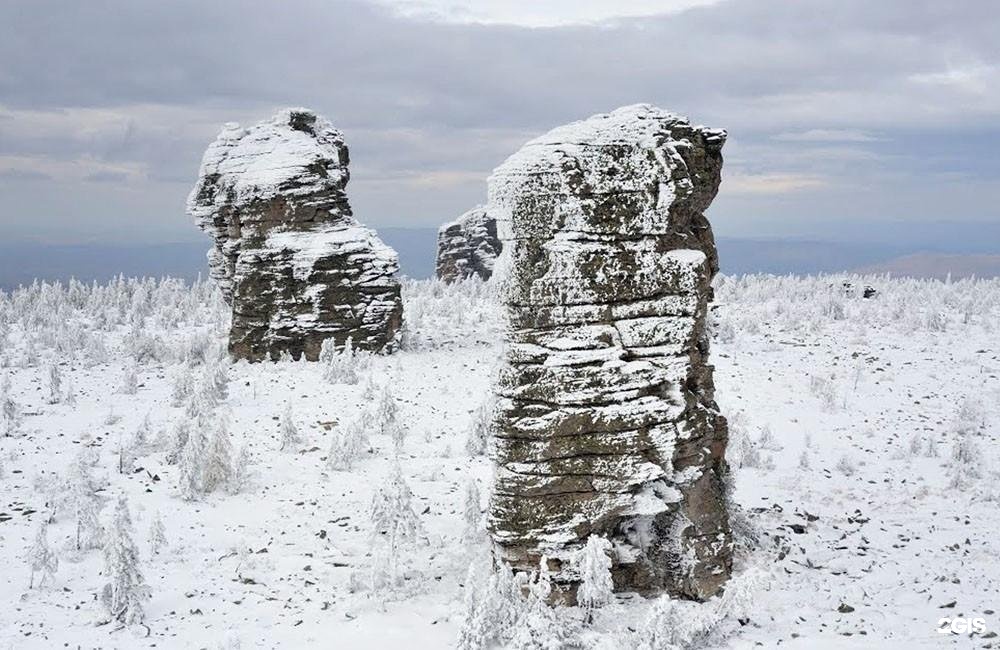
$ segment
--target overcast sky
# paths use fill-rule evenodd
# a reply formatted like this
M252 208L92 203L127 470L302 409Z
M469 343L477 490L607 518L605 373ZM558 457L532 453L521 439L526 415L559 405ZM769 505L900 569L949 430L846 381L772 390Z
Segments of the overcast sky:
M864 237L864 228L935 220L998 221L1000 208L1000 4L993 0L506 0L289 0L262 2L215 0L4 0L0 5L0 240L121 242L190 241L202 237L183 210L205 148L225 121L256 122L283 106L309 106L330 118L344 133L353 158L349 195L357 217L372 226L435 226L483 200L488 172L529 138L560 124L635 102L650 102L729 132L722 191L709 213L720 235L814 235Z

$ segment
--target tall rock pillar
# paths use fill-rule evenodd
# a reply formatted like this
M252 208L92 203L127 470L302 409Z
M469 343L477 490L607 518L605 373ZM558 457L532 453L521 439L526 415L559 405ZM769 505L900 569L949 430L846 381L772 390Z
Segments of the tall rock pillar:
M306 109L288 109L247 129L228 123L205 153L197 183L188 200L188 212L200 227L214 238L214 246L209 253L210 271L233 310L229 346L232 356L257 361L289 352L295 358L317 359L323 342L331 338L340 346L350 337L355 348L373 351L393 350L403 320L396 253L353 217L346 193L349 157L342 134L323 118Z
M723 488L727 426L715 403L706 324L717 257L711 228L703 213L718 192L725 131L697 126L652 106L638 104L557 128L527 144L495 170L489 181L489 212L496 220L503 251L496 268L509 325L493 423L496 480L488 524L500 556L517 570L534 570L545 555L557 586L554 598L573 602L578 579L570 559L592 533L606 536L614 543L613 573L616 589L703 599L715 594L730 576L732 546Z

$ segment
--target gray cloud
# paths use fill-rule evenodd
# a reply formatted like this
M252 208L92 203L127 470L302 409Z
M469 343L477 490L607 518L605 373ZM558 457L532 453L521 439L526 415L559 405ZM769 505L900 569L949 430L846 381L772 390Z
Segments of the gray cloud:
M149 233L187 235L182 202L195 176L202 152L223 121L263 119L281 105L308 105L328 115L345 131L354 163L350 193L359 217L376 225L437 224L485 197L485 175L524 140L552 126L628 103L649 101L730 130L726 184L713 211L721 223L745 228L764 217L797 226L845 209L862 218L996 218L989 183L1000 175L995 148L1000 113L1000 14L991 0L943 3L920 0L729 0L667 16L617 20L613 24L532 29L501 25L455 24L401 18L379 4L309 0L282 3L236 1L145 3L117 0L76 3L38 0L0 4L0 166L6 156L77 193L85 177L128 179L61 205L47 204L45 217L102 233L108 220L142 219L151 224ZM4 177L1 190L19 198L0 209L0 226L39 219L32 198L37 189Z

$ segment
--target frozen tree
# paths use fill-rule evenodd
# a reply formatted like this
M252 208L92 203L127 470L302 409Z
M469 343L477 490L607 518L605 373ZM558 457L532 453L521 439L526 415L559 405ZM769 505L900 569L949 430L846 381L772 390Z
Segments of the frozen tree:
M142 421L132 436L132 445L138 454L146 451L149 445L149 436L152 430L149 411L147 412Z
M47 520L42 520L37 530L35 538L28 551L27 559L30 569L29 589L36 587L34 581L36 573L41 575L37 586L41 587L47 580L51 582L58 568L59 561L57 555L49 548L47 531L48 525Z
M528 595L519 619L515 625L510 642L504 647L509 650L547 650L565 648L572 632L560 616L558 608L549 606L548 602L552 589L547 557L541 556L539 565L539 569L534 575L528 590Z
M378 569L377 574L387 573L391 584L397 584L400 578L401 553L405 548L414 544L423 534L423 529L420 521L412 506L412 492L402 476L401 469L397 463L390 474L376 492L373 498L370 511L371 527L371 537L377 547L373 556L373 566ZM387 567L383 572L381 567Z
M138 369L134 360L128 361L123 369L119 389L120 393L126 395L135 395L138 390Z
M378 395L380 390L380 386L373 373L369 371L366 373L362 391L362 398L367 401L374 400Z
M221 403L226 402L229 398L229 386L228 363L224 361L217 361L208 365L205 372L206 384L211 387L212 392L216 402Z
M485 400L480 404L475 413L470 427L467 434L466 443L466 451L471 456L479 456L486 452L488 443L491 421L495 402L491 391Z
M806 470L810 469L810 463L808 451L809 450L805 449L801 452L797 466L801 469Z
M243 443L235 455L230 479L226 487L227 492L231 494L236 494L242 491L248 483L250 478L250 460L248 446Z
M180 455L179 464L178 489L182 498L189 501L197 498L203 491L204 461L206 454L207 443L203 430L199 427L195 427L190 432Z
M63 397L62 388L62 380L61 373L58 364L54 363L49 366L49 379L48 390L49 394L47 400L49 404L56 404L62 401Z
M287 404L282 416L280 424L280 438L281 442L280 447L281 451L292 450L301 444L302 440L293 418L291 404Z
M142 623L144 616L143 602L150 594L139 566L139 554L132 537L133 532L131 518L126 497L123 493L118 499L108 537L104 547L104 574L108 582L102 589L101 600L110 618L127 626Z
M149 543L151 555L158 555L167 545L167 541L165 527L159 512L157 512L150 525L149 534Z
M956 437L952 447L951 454L947 468L947 474L949 481L949 487L961 490L969 488L983 476L983 453L973 431L961 427L961 422L954 432Z
M201 487L204 492L212 492L218 487L228 485L233 476L233 451L228 426L226 420L220 416L213 427L211 438L208 444L207 455L203 462L204 466Z
M169 433L165 442L167 450L166 459L169 464L175 464L179 463L185 447L190 436L191 427L190 423L185 420L179 420L174 425L172 429Z
M592 620L593 611L608 604L613 601L612 561L610 555L613 546L606 538L592 533L588 539L586 544L576 559L581 579L581 583L577 592L577 600L580 606L586 610L588 621Z
M518 621L521 617L524 606L520 588L509 566L501 561L487 580L482 580L476 564L470 566L465 585L465 602L466 614L459 635L457 646L458 650L483 650L499 646L509 640Z
M125 439L126 437L120 433L117 448L117 466L119 474L129 474L134 470L136 457L136 450L132 443L134 438Z
M173 405L179 407L185 405L188 399L194 391L194 378L190 367L183 367L174 379L172 394L172 401Z
M64 498L74 522L74 537L76 551L100 547L104 531L100 523L101 498L98 494L101 486L98 480L93 477L90 464L84 449L70 466Z
M71 377L68 377L64 383L64 395L63 400L66 405L71 406L76 406L77 402L76 397L76 392L74 384Z
M8 374L0 386L0 428L5 436L12 437L19 433L22 419L22 415L20 405L12 398L11 381Z
M467 481L463 517L465 526L462 538L468 543L473 543L480 540L484 537L483 520L483 512L481 506L480 492L477 483L472 477Z
M325 363L323 375L325 380L334 384L356 384L358 380L358 370L351 337L348 337L342 350L336 351L334 339L327 339L322 345L321 356Z
M332 440L327 460L327 466L333 471L348 471L353 467L353 463L367 450L369 443L364 422L359 419L347 423L339 433L335 434Z
M371 410L366 413L365 420L375 433L387 435L392 439L397 456L401 451L406 434L405 428L399 420L398 405L388 384L381 387L381 389Z

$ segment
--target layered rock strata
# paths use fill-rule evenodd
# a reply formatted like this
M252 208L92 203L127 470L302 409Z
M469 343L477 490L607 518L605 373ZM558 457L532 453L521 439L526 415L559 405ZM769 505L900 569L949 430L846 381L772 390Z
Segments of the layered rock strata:
M647 105L636 105L558 128L528 143L495 170L489 181L489 213L496 220L503 249L496 273L509 326L492 427L497 471L488 524L500 556L517 570L530 571L546 556L557 585L553 599L573 602L578 578L572 559L591 534L606 535L614 545L613 576L616 589L703 599L717 593L731 573L732 546L723 486L727 424L716 407L706 325L712 280L718 265L712 230L703 213L718 192L725 131L691 125L687 120Z
M230 122L205 152L197 184L188 198L188 211L201 229L213 236L214 246L209 253L210 272L233 309L229 348L234 357L257 361L289 353L295 358L317 359L324 340L332 338L342 346L350 336L355 348L373 351L391 350L396 346L402 317L397 254L353 217L347 196L349 154L341 133L325 119L306 109L289 109L247 129Z
M455 220L442 225L438 231L436 266L436 274L438 279L448 282L453 282L472 277L488 280L492 275L495 261L501 250L501 245L497 234L496 223L485 208L480 206L468 211Z

